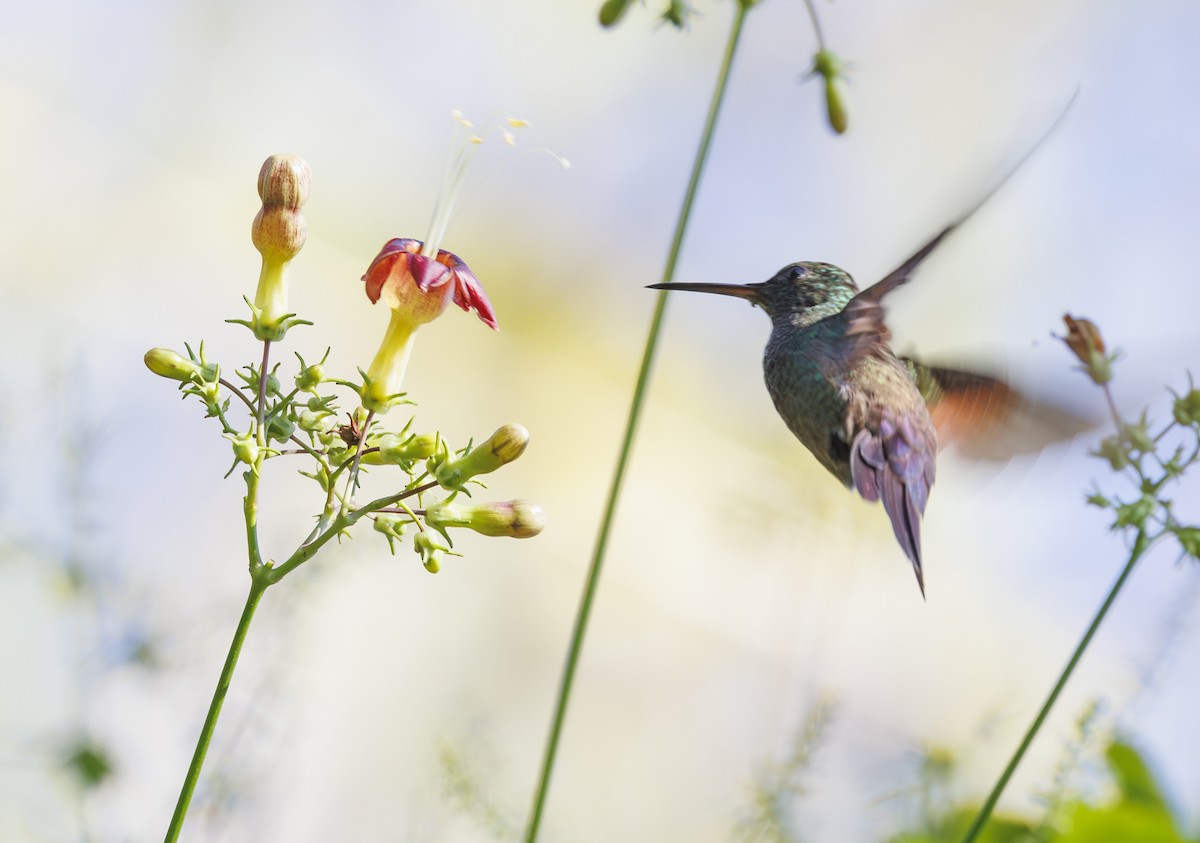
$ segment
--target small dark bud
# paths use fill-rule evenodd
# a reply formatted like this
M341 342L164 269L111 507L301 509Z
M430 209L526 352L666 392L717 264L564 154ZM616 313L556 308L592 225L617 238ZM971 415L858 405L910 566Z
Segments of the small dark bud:
M1098 328L1089 320L1064 314L1063 318L1067 328L1067 335L1060 338L1083 365L1083 369L1096 384L1103 385L1112 380L1112 365L1116 355L1106 355L1104 342Z

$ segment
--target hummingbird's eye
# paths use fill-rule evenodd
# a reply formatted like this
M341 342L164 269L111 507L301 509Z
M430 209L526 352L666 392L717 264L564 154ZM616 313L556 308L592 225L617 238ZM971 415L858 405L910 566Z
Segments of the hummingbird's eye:
M790 267L788 274L789 280L795 281L807 275L807 269L799 265Z

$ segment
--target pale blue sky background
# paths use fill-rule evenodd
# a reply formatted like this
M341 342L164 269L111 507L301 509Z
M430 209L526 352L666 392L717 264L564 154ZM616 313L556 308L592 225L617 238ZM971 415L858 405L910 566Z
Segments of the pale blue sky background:
M487 839L437 798L437 745L448 740L467 752L514 821L524 821L555 686L654 299L641 287L658 279L733 6L704 0L689 34L656 27L650 9L635 9L617 31L601 31L591 2L136 2L0 5L0 310L4 451L0 524L9 543L62 545L67 508L53 496L63 430L98 427L82 513L93 529L83 557L106 585L106 603L92 616L54 591L32 552L0 566L0 745L0 838L68 840L74 823L46 759L80 717L114 750L122 774L85 809L99 839L153 839L163 831L245 587L238 481L223 481L229 446L140 361L146 348L202 339L230 371L255 351L231 325L258 274L249 234L257 169L268 153L293 152L313 166L309 243L293 268L293 306L319 325L288 338L309 359L333 344L332 366L346 375L370 361L387 319L361 295L359 276L386 238L424 235L457 108L478 120L501 110L533 121L522 147L549 146L575 165L563 173L544 155L486 148L446 245L468 260L496 304L499 334L454 311L422 333L407 380L422 421L461 441L517 420L534 433L528 454L491 483L494 495L542 501L552 522L533 542L471 539L436 578L367 532L267 596L221 725L210 771L232 790L197 802L195 839ZM738 302L683 297L674 302L584 658L547 818L547 840L727 840L754 770L778 758L810 705L827 693L838 711L802 814L808 841L879 838L902 823L918 747L944 745L960 756L966 793L988 787L1117 571L1125 550L1081 495L1103 471L1082 441L997 469L944 458L925 524L929 602L922 604L881 510L858 502L821 471L775 417L759 374L766 319ZM891 321L899 348L966 358L988 353L1033 392L1086 411L1101 405L1051 334L1066 310L1092 317L1126 354L1115 390L1127 407L1166 417L1163 388L1200 368L1200 110L1200 10L1193 2L846 1L820 7L829 45L851 62L849 135L835 139L823 122L818 84L800 84L815 45L799 0L766 0L750 17L677 278L694 281L761 281L792 259L828 260L871 282L969 204L1039 135L1077 86L1081 95L1066 124L1034 160L895 297ZM1115 725L1135 731L1194 828L1199 820L1197 571L1163 550L1140 568L1007 799L1028 809L1081 706L1100 694ZM263 516L263 540L281 556L307 531L312 490L278 469ZM127 626L153 636L166 669L103 668ZM1180 491L1180 516L1198 520L1196 481Z

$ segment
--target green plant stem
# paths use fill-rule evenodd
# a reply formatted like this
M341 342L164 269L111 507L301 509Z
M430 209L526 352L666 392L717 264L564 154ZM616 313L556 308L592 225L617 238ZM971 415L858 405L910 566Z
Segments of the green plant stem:
M619 499L650 377L666 308L667 291L659 291L608 496L565 660L540 773L525 837L526 843L534 843L537 838L573 683ZM672 282L695 198L707 158L746 15L754 0L739 0L721 66L662 276L662 283Z
M258 604L270 582L265 576L252 575L251 587L231 643L190 764L165 839L166 843L177 841L207 753L248 630Z
M977 839L1014 772L1036 736L1104 618L1139 560L1154 542L1143 528L1138 530L1129 559L1066 665L1055 685L961 842L972 843Z

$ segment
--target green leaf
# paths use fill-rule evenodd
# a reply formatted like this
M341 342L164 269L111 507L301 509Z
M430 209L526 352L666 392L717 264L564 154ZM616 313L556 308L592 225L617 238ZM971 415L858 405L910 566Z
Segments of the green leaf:
M1130 745L1120 741L1114 741L1107 749L1105 755L1110 769L1121 792L1122 801L1138 803L1148 806L1166 809L1167 805L1153 774L1137 750Z

